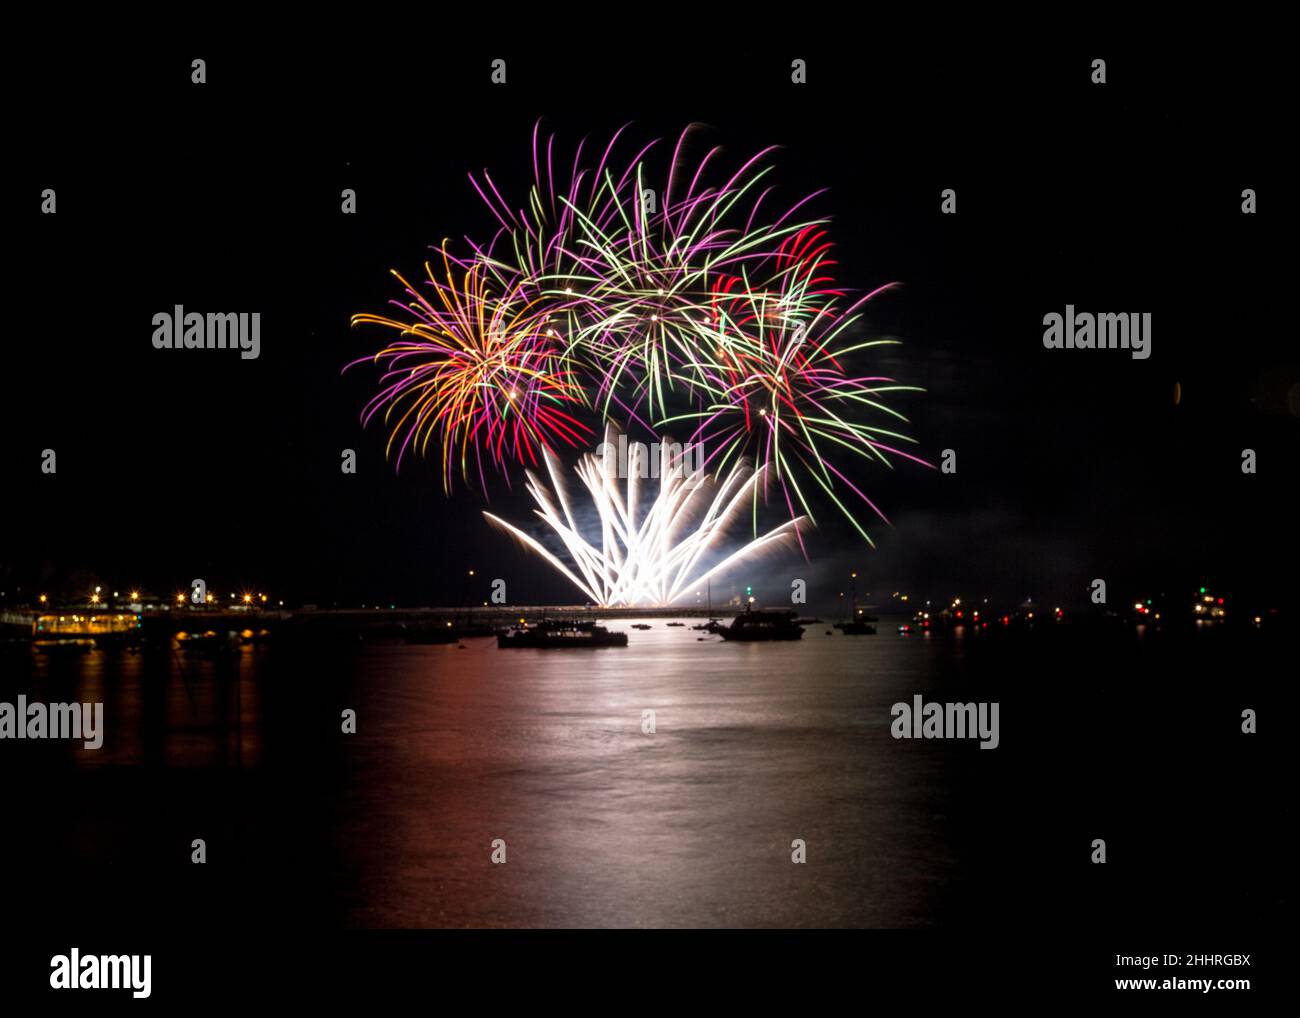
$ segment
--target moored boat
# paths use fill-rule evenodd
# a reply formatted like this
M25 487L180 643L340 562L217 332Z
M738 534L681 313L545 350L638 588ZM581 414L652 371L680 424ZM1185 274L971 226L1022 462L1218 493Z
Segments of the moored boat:
M532 626L522 624L499 633L497 639L499 648L585 648L627 646L628 640L627 634L622 632L611 632L605 627L589 621L569 620L544 621Z
M803 637L803 627L797 623L795 612L788 610L759 609L746 611L736 616L729 627L718 627L714 630L727 641L752 641L797 640Z

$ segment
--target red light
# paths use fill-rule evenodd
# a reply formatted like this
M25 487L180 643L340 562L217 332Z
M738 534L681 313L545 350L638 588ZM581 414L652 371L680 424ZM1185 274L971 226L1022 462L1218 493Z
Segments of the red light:
M961 610L958 610L956 614L957 619L958 618L962 618L963 614Z
M1223 597L1219 597L1221 598L1218 598L1218 604L1222 606L1225 602Z

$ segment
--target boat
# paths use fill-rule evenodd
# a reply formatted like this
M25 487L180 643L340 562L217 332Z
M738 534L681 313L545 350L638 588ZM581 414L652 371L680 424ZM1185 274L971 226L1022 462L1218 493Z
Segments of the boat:
M850 576L852 594L850 599L851 613L849 617L843 621L834 624L834 628L838 630L845 635L875 635L877 631L874 623L878 621L877 617L866 614L864 608L857 605L856 600L856 570Z
M684 627L686 623L678 622L669 622L665 624L668 627Z
M695 631L700 631L714 633L718 632L722 627L720 619L711 617L712 608L711 601L711 579L708 583L708 613L710 617L706 623L694 625L690 628Z
M651 624L632 624L632 628L639 630L648 630L652 628Z
M625 632L611 632L605 627L589 621L571 620L542 621L534 626L523 624L498 633L497 638L498 648L586 648L627 646L628 638Z
M236 634L222 634L210 629L201 633L177 632L176 637L180 650L188 655L214 657L238 654L239 647Z
M736 616L729 627L718 627L714 630L727 641L752 641L797 640L803 637L803 628L798 624L794 611L779 609L751 609Z

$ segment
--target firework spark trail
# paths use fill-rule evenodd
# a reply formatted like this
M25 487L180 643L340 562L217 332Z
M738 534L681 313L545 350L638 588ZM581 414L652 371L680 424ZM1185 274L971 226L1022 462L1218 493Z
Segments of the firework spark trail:
M491 513L483 513L488 520L543 557L595 603L602 605L669 605L714 578L769 551L791 542L805 518L797 517L752 540L708 567L704 561L726 538L740 512L764 474L737 462L720 483L679 469L662 472L658 492L644 514L640 514L639 465L634 455L630 460L625 494L619 490L617 471L608 455L584 454L576 470L591 499L599 521L600 545L587 539L575 523L561 465L554 456L545 456L550 488L529 471L527 489L539 507L533 511L557 537L572 561L572 568L528 533ZM606 433L606 448L617 444L617 435L611 427Z
M819 490L853 525L869 544L873 541L836 489L842 485L887 523L881 510L829 460L830 446L892 469L890 454L929 466L924 460L884 441L911 442L902 432L863 422L850 415L870 408L905 423L906 417L879 401L883 393L916 390L883 376L849 376L842 363L850 354L896 341L847 342L844 334L858 322L865 303L891 287L879 287L840 311L832 298L808 307L802 282L814 278L815 264L784 278L794 291L755 290L736 277L721 282L715 291L717 350L701 350L687 373L708 397L701 408L655 422L661 426L680 421L696 421L690 440L711 450L707 462L722 470L733 457L749 454L782 489L782 497L794 516L796 504L811 519L816 519L804 489Z
M402 337L365 360L388 365L381 390L368 404L362 418L366 423L382 410L390 429L388 453L396 446L398 467L408 450L424 451L437 438L442 450L444 483L449 489L457 467L467 477L471 455L482 473L484 455L499 470L509 461L536 463L539 449L547 449L557 442L574 447L591 435L591 429L567 410L585 406L586 392L564 360L558 343L533 302L518 290L495 297L481 264L462 265L443 250L445 281L424 266L435 300L429 300L395 272L411 299L405 303L395 302L410 318L363 314L354 316L353 322L376 324L398 331Z

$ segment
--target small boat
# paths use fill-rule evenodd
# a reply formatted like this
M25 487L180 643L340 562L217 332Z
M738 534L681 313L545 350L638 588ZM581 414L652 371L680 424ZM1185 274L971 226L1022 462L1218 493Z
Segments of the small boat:
M639 630L648 630L652 628L651 624L632 624L632 628Z
M611 632L605 627L589 621L542 621L534 626L522 624L497 634L498 648L585 648L627 646L628 638L625 632Z
M188 655L203 656L223 656L238 653L237 634L221 634L211 629L200 633L177 632L176 637L180 650Z
M874 623L880 620L876 617L866 613L863 607L857 606L855 595L852 605L852 614L843 621L834 624L834 628L841 631L845 635L875 635L877 631Z
M850 616L843 621L834 624L834 628L840 631L845 635L875 635L877 631L874 623L878 621L877 617L867 614L864 608L857 605L856 596L856 572L852 572L850 578L852 594L850 602L851 610Z
M668 627L684 627L686 623L678 622L669 622L665 624Z
M730 627L719 627L715 630L727 641L752 641L797 640L803 637L803 628L798 623L794 612L789 610L779 610L762 609L745 611L734 618Z

